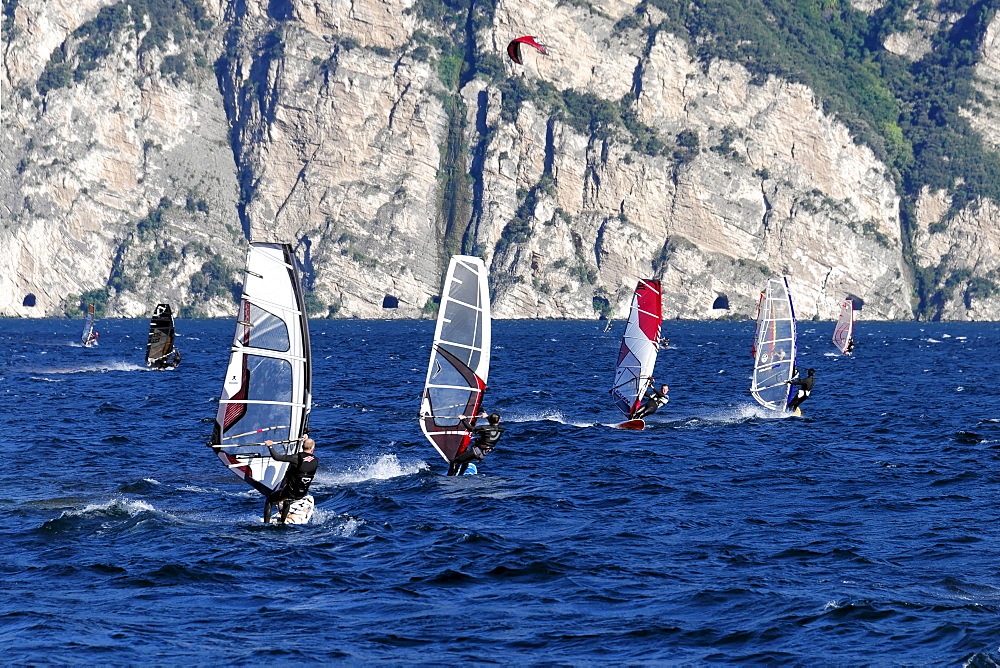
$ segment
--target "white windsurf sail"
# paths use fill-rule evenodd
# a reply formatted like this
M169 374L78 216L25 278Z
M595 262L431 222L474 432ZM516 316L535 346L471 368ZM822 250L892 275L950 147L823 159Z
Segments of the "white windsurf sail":
M276 450L284 454L297 453L306 432L311 405L311 364L308 325L295 257L290 244L251 243L248 251L243 289L229 363L210 444L225 466L258 491L268 494L282 483L288 464L273 460L263 441L271 440L277 443Z
M662 290L660 280L640 279L633 294L628 320L623 337L615 370L614 383L611 391L614 403L629 420L644 398L655 365L662 322Z
M849 299L841 303L839 317L835 327L832 339L835 346L845 355L849 354L852 347L853 330L854 322L854 314L853 301Z
M163 367L174 351L174 340L175 336L174 323L170 304L158 304L155 308L151 318L146 353L146 361L147 367Z
M94 328L96 320L94 304L89 304L81 337L81 341L84 346L89 347L96 343L95 339Z
M785 411L792 389L786 382L794 377L797 351L795 317L787 278L769 279L765 289L761 294L753 348L754 364L751 393L760 404L770 409Z
M460 415L472 416L479 411L489 372L491 337L491 318L487 270L481 258L468 256L452 256L443 288L428 370L420 410L420 425L423 433L446 461L451 462L459 450L470 439L470 432L460 424Z

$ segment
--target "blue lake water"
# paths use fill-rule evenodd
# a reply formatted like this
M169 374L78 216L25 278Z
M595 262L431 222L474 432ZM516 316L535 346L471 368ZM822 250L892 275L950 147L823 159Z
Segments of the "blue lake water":
M100 348L78 347L80 322L0 320L0 509L5 520L0 528L0 640L4 663L257 663L272 661L575 663L631 662L960 663L991 665L1000 660L1000 473L999 329L995 324L859 323L855 357L837 357L830 341L833 323L800 323L800 367L817 369L817 385L800 418L777 418L754 403L748 392L753 323L667 322L656 377L671 386L671 401L641 433L611 429L621 419L607 395L623 324L605 335L596 322L496 322L487 409L502 412L508 432L475 477L445 478L446 465L421 435L416 420L433 322L313 321L314 406L311 422L322 469L313 487L318 516L306 527L265 527L260 521L261 497L228 472L207 447L233 329L232 321L178 321L184 364L172 373L144 369L145 320L103 320Z

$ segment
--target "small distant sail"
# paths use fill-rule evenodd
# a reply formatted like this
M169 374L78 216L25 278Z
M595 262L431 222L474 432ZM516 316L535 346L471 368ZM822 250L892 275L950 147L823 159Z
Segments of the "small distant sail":
M174 358L174 341L175 335L173 315L169 304L158 304L155 308L151 319L146 351L146 363L147 367L163 368Z
M481 258L468 256L452 256L443 288L420 412L420 425L424 435L449 464L470 437L470 432L460 425L460 415L472 416L479 411L489 372L491 337L491 317L487 270Z
M769 279L765 290L761 294L756 327L753 351L754 357L754 368L751 390L753 397L762 405L773 410L785 411L793 387L785 383L794 377L797 350L796 339L795 317L787 279Z
M88 307L87 313L81 337L81 343L86 347L90 347L96 344L97 335L94 331L94 327L96 322L95 309L95 305L91 303Z
M852 300L848 299L841 303L839 317L835 327L832 339L835 346L840 350L842 354L849 355L853 346L854 306Z
M622 341L615 371L614 384L611 391L614 403L625 416L630 419L641 403L649 384L655 364L662 321L661 282L653 279L640 279L633 295L628 319Z
M263 441L271 440L278 444L275 449L284 454L299 452L301 438L306 434L311 404L311 363L308 324L296 262L291 246L286 244L251 243L247 256L245 277L231 354L210 444L225 466L262 494L268 494L282 484L288 464L273 460Z

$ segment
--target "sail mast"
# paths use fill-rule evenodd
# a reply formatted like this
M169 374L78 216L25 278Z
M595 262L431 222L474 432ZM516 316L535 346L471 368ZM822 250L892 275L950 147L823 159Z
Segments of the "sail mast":
M491 341L491 317L487 270L481 258L469 256L453 256L450 261L443 289L420 410L420 429L443 458L450 463L464 444L468 442L471 433L460 424L460 415L472 416L479 410L488 379Z
M662 290L660 281L655 279L640 279L633 294L629 315L616 364L614 382L611 391L614 403L625 416L630 418L641 402L648 386L655 365L662 322Z
M797 347L794 309L786 278L769 280L761 298L756 326L753 350L755 362L751 388L751 393L760 404L772 410L786 410L792 387L785 382L794 378Z
M244 283L230 358L210 445L226 467L258 491L267 494L281 485L288 465L272 459L263 441L270 440L280 444L276 449L285 454L297 452L307 428L311 403L311 365L308 325L297 265L291 246L287 244L251 243L248 250Z

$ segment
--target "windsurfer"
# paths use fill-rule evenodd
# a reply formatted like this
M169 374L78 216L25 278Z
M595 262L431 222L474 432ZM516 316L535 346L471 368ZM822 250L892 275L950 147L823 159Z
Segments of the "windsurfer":
M294 454L283 455L275 451L273 441L269 440L265 441L273 460L289 463L283 482L277 489L266 497L264 510L264 524L270 523L273 505L280 505L280 513L279 522L284 525L292 502L306 497L318 467L318 460L314 454L315 442L312 438L305 438L302 443L302 451Z
M851 337L848 341L844 351L847 355L853 351L855 344L853 337Z
M176 368L180 363L181 359L181 355L178 349L174 349L171 354L167 361L167 365Z
M666 384L662 384L659 390L652 386L647 389L645 396L645 400L640 406L632 415L629 419L642 419L649 416L668 403L669 399L668 395L669 389ZM650 378L651 382L654 379Z
M462 426L469 431L476 437L476 441L468 444L456 454L455 458L451 463L448 474L449 476L462 475L470 462L483 460L488 453L492 452L503 433L505 429L499 425L501 419L498 413L488 414L482 412L478 417L487 419L488 425L477 427L464 415L460 416Z
M787 381L786 384L800 386L795 395L788 404L788 409L793 411L801 405L810 395L815 383L815 370L811 368L807 370L807 378L797 378Z

